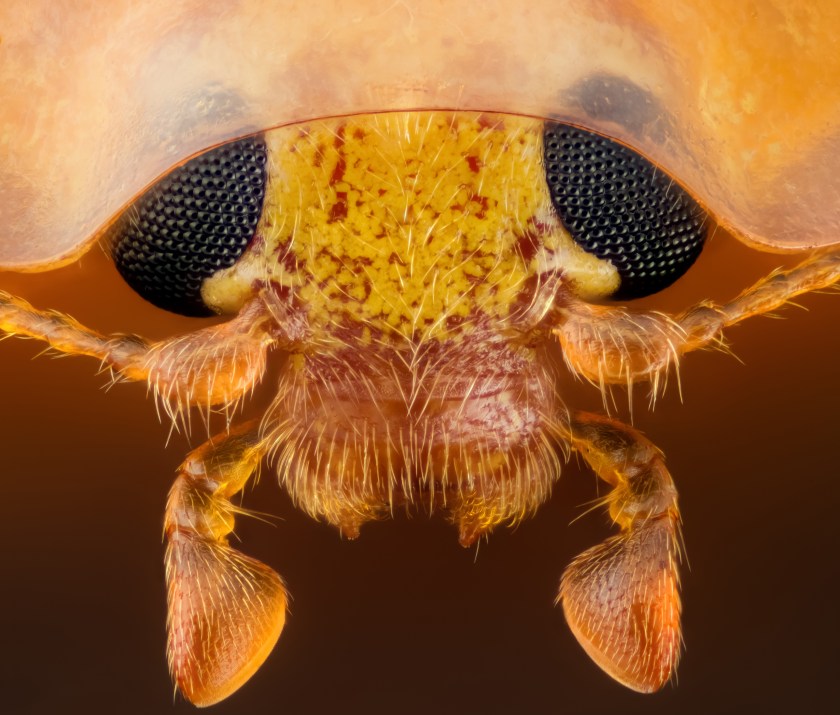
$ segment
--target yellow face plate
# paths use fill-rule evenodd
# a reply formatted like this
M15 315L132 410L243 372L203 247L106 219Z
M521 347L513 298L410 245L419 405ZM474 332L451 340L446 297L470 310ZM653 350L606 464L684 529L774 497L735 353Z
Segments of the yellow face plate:
M561 227L551 206L542 164L542 121L517 116L460 112L413 112L337 118L284 128L268 133L269 179L264 209L253 244L236 265L206 280L202 293L205 302L220 312L235 312L259 288L269 283L290 290L308 316L311 329L327 331L338 326L360 328L364 336L445 339L462 325L485 317L497 324L515 319L516 309L530 304L529 288L551 277L559 277L579 295L592 298L612 293L619 284L614 267L580 250Z

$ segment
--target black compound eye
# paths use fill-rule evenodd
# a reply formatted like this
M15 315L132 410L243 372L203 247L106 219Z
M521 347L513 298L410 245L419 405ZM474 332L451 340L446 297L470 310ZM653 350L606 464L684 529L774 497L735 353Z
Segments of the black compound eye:
M546 121L544 129L544 160L547 183L554 207L561 221L573 238L584 250L612 263L618 271L621 283L613 297L623 299L643 297L665 288L684 274L700 254L707 232L707 215L693 199L667 175L631 149L596 134L563 124Z
M182 315L201 316L213 314L201 300L202 281L218 271L232 266L245 250L253 236L262 211L266 182L266 147L261 137L252 137L217 147L193 159L172 172L145 192L121 218L111 231L111 250L117 268L128 284L144 298L159 307Z

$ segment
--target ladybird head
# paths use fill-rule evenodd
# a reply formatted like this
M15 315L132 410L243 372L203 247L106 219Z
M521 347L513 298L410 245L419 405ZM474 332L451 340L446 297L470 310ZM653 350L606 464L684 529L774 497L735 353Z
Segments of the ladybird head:
M527 282L561 279L581 298L634 298L655 292L682 276L700 252L708 228L705 213L673 179L632 150L606 138L572 126L509 115L461 112L421 112L357 116L307 123L222 145L189 161L152 186L126 211L111 231L111 247L117 269L138 293L160 307L187 315L237 312L254 291L268 285L295 292L315 321L343 320L381 329L386 325L407 334L482 314L499 322L521 306Z

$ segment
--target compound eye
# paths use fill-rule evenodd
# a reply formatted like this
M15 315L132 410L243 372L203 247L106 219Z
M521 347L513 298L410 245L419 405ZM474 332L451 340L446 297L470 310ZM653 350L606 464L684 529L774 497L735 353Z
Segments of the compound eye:
M266 184L266 147L261 137L251 137L217 147L189 161L148 189L120 218L110 233L111 250L117 269L129 285L144 298L158 307L183 315L202 316L214 314L201 300L201 287L204 280L219 271L232 266L245 250L254 235L262 210Z
M586 251L613 264L620 275L620 286L613 297L620 299L637 298L652 294L670 285L685 273L700 254L707 234L707 215L693 199L666 174L631 149L596 134L564 124L546 122L544 130L544 162L548 187L557 215L574 240Z

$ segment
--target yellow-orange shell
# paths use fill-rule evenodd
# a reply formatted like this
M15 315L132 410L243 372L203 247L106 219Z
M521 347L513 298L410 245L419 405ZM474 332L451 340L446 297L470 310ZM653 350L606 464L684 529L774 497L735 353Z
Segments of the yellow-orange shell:
M802 249L840 241L840 93L840 5L832 0L803 3L787 0L727 4L696 0L628 0L624 2L555 0L458 2L367 0L355 3L251 0L232 3L174 0L55 3L48 0L5 0L0 13L0 268L41 271L71 260L88 248L107 223L150 182L194 153L240 135L312 118L364 112L432 108L484 110L557 118L599 131L632 145L675 176L724 224L745 240L768 249Z

